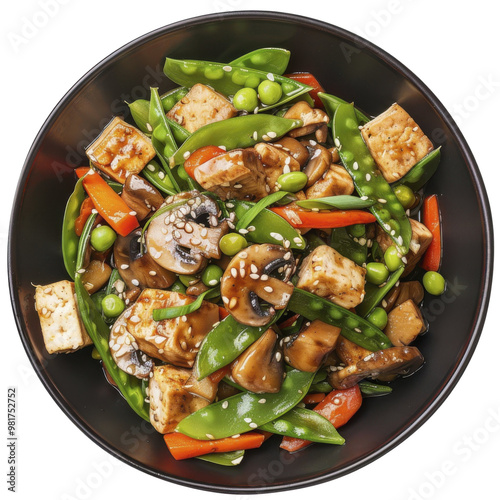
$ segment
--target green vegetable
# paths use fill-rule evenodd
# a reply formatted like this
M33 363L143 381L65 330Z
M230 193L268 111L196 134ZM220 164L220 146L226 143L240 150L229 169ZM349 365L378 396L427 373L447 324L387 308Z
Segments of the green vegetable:
M423 285L427 292L433 295L441 295L445 290L446 286L446 282L444 278L440 273L433 271L429 271L424 274L422 279Z
M63 259L66 270L71 278L74 278L76 270L76 262L79 238L75 232L75 221L79 216L82 203L86 197L86 193L83 187L81 177L76 184L74 189L67 202L64 215L62 227L62 239L61 243Z
M179 87L174 89L167 92L160 97L165 114L174 107L176 103L186 96L190 89L183 87Z
M388 317L386 312L383 308L375 307L366 318L367 320L381 330L383 330L386 326L388 321Z
M427 155L415 165L412 168L408 173L396 182L392 184L393 188L400 185L404 185L410 187L413 191L417 191L423 187L434 174L436 171L440 161L441 151L440 153L441 146Z
M179 275L179 280L183 286L188 287L198 282L200 278L199 276L191 275Z
M353 261L360 266L366 262L367 258L367 248L365 234L365 227L362 223L356 226L362 227L363 231L360 237L352 238L349 233L349 227L332 228L331 232L330 241L330 246L339 252L343 256Z
M389 394L393 391L391 387L363 380L358 383L360 390L364 396L380 396Z
M171 80L186 87L191 87L197 83L208 85L226 96L235 95L241 88L255 86L266 80L280 87L285 84L287 91L270 105L266 105L268 99L267 92L265 99L259 107L259 111L283 104L298 96L306 93L313 88L291 79L279 75L253 69L232 66L220 63L190 60L185 61L166 58L164 72ZM276 90L272 90L272 97L275 97Z
M286 71L290 57L290 51L279 48L261 48L245 54L229 63L229 66L249 68L281 75Z
M76 260L76 271L74 276L78 276L84 268L83 263L84 263L87 247L89 243L92 229L94 224L97 217L97 213L92 213L88 218L85 224L78 242L78 246Z
M314 374L292 369L287 373L279 392L271 394L258 394L247 392L243 392L226 399L205 407L186 417L178 425L176 430L191 437L204 440L211 439L219 439L246 432L261 426L283 415L295 406L306 395L313 378Z
M342 104L347 104L347 102L340 98L320 91L317 95L321 100L324 106L327 113L331 119L331 123L338 107ZM366 115L359 110L355 108L356 116L360 123L360 124L364 124L368 123L371 119Z
M407 209L411 208L414 204L416 199L415 195L412 189L405 185L402 184L394 187L394 192L396 196L400 202L403 208Z
M389 271L385 265L381 263L375 262L369 262L366 267L366 279L367 281L376 285L380 285L386 281L389 275Z
M215 264L209 264L205 269L202 274L201 278L203 283L207 286L212 287L219 285L224 271L220 267Z
M311 385L309 392L310 393L328 393L332 391L333 389L331 385L327 382L326 381L322 381Z
M339 154L343 164L353 179L358 194L364 199L375 202L370 210L377 219L381 226L393 240L403 255L408 252L412 234L411 226L403 207L377 167L358 129L359 123L353 105L340 104L334 116L333 125L334 141L339 150Z
M109 318L115 318L119 316L123 312L125 308L125 302L119 297L115 294L108 294L103 298L102 303L102 312Z
M241 234L235 233L228 233L222 237L219 241L219 246L222 252L226 255L231 256L235 255L244 248L248 247L248 242Z
M307 291L295 288L288 304L288 309L304 316L310 321L318 319L331 325L341 328L341 334L349 340L366 349L373 351L377 351L391 346L392 344L385 334L366 320L342 307Z
M207 297L207 299L217 296L220 292L218 288L216 289L212 288L204 292L197 297L197 299L190 303L182 306L177 306L168 308L154 309L153 312L153 320L158 321L184 316L197 310L202 306L204 297Z
M299 171L295 172L290 172L283 174L279 176L277 182L279 186L279 189L283 189L283 190L288 192L295 193L299 191L304 188L308 181L307 175L304 172Z
M263 80L258 86L258 95L261 101L264 105L271 106L277 103L281 99L283 92L281 85L277 82L269 80Z
M284 219L270 210L264 209L257 214L253 219L251 224L255 229L245 234L246 239L253 243L267 243L283 245L285 240L290 243L290 249L304 250L306 246L304 238ZM255 203L239 200L231 200L227 207L234 210L238 220L246 215L255 205Z
M363 302L356 307L356 311L361 317L365 317L382 301L385 296L396 284L404 271L404 267L401 267L390 275L385 284L381 287L367 283L365 287L365 296Z
M106 225L102 225L92 230L90 239L92 247L99 252L105 251L112 247L117 237L116 232L110 227Z
M233 100L233 104L236 109L251 112L258 106L258 99L257 92L252 88L246 87L241 89L234 95Z
M238 221L235 227L236 231L240 231L242 229L246 229L255 218L267 207L273 204L288 195L289 193L282 191L278 191L263 198L253 205Z
M374 200L363 200L356 196L344 195L336 195L338 196L333 196L321 198L296 201L296 204L303 208L312 209L326 209L335 208L343 210L368 208L374 205Z
M94 346L91 353L91 357L96 360L100 360L102 359L98 351Z
M151 160L142 171L141 173L151 184L162 192L168 195L174 195L177 193L170 179L165 173L165 172L155 160Z
M340 436L334 426L326 418L311 410L295 407L279 418L261 426L260 429L275 434L293 437L315 442L340 445L344 444L345 440Z
M364 237L366 233L366 228L364 224L355 224L347 227L347 231L348 231L350 235L357 238Z
M290 131L302 125L302 121L282 118L268 114L248 114L250 115L236 117L208 124L195 131L174 154L170 161L171 166L182 164L191 153L202 147L210 145L224 146L228 151L233 149L250 147L259 142L281 137Z
M384 260L385 264L390 272L394 272L403 265L401 257L397 248L393 245L389 246L384 254Z
M171 285L170 290L181 294L185 294L186 292L186 286L178 279Z
M199 456L195 458L212 463L219 465L228 466L235 466L242 462L245 452L245 450L236 450L238 451L229 452L213 453Z

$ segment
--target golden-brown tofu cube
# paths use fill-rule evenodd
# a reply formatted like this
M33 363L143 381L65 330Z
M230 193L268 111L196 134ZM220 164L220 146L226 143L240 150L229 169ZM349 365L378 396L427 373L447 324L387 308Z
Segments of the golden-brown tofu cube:
M266 182L270 189L270 192L274 192L280 189L277 183L278 178L284 173L300 170L300 165L298 161L289 154L282 148L278 148L266 143L257 143L254 147L258 154L260 155L266 177Z
M433 149L432 143L413 119L402 107L395 103L387 110L363 126L361 133L378 167L386 180L390 183L395 182L406 174L413 166Z
M321 245L305 258L301 266L297 287L326 298L338 305L347 308L354 308L364 299L364 292L366 270L327 245Z
M151 423L156 430L162 434L173 432L180 421L192 413L208 405L210 401L189 393L184 387L191 374L191 370L180 368L170 365L154 366L153 375L149 382L150 418Z
M426 326L419 308L415 304L411 299L395 307L388 315L388 322L384 332L390 340L394 346L400 346L407 345L414 341L418 335L426 330Z
M127 177L132 174L138 174L156 154L150 139L139 130L124 121L118 117L115 117L87 149L86 153L89 159L95 166L103 171L119 182L124 183Z
M49 354L67 352L71 352L91 344L92 342L86 331L78 313L76 301L74 293L74 283L65 280L43 286L37 286L35 294L35 306L39 316L44 343Z
M230 118L236 115L237 111L231 103L223 96L209 87L202 84L195 84L190 90L186 96L176 103L172 109L167 113L167 117L178 123L191 133L205 125L218 121Z

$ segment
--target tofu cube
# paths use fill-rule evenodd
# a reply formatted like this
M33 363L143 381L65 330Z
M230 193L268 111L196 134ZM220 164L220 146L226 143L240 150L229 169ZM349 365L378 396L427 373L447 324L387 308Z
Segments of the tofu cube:
M266 177L266 182L270 189L270 192L280 191L277 182L278 178L284 173L296 171L300 171L300 164L293 156L289 154L282 148L278 148L266 143L257 143L254 147L257 152L260 156L264 169Z
M189 393L184 387L191 374L191 370L180 368L170 365L154 366L153 375L149 382L150 418L151 423L156 430L162 434L173 432L180 421L192 413L208 405L209 401Z
M35 307L39 316L44 343L49 354L68 352L72 352L93 343L86 331L78 313L73 283L66 280L58 282L43 286L36 286L35 299Z
M182 126L191 133L208 124L233 117L238 113L235 107L223 96L209 87L198 83L193 86L185 97L178 101L171 110L167 113L167 117L176 122Z
M413 300L409 299L396 307L388 314L388 322L384 332L390 340L394 346L404 346L409 344L415 340L418 335L426 330L426 326L419 308L416 305Z
M350 175L344 167L336 164L332 164L321 179L317 180L313 185L306 190L306 197L309 199L333 196L342 195L349 195L353 193L354 189L354 184Z
M405 265L405 269L403 276L408 275L415 267L418 262L424 254L432 240L432 234L426 226L417 220L410 219L409 218L412 230L412 236L409 247L409 252L405 257L407 261ZM376 239L382 251L385 252L389 246L394 245L393 241L390 237L381 227L377 225L377 234Z
M132 174L138 174L156 154L150 139L139 130L118 117L115 117L87 149L86 153L90 161L98 168L120 183L124 183L127 177Z
M377 165L387 182L391 183L400 179L420 160L433 150L433 145L413 119L402 107L395 103L387 110L363 126L361 133Z
M327 245L321 245L305 258L300 269L297 287L325 298L344 308L353 308L363 301L365 292L364 288L366 270Z

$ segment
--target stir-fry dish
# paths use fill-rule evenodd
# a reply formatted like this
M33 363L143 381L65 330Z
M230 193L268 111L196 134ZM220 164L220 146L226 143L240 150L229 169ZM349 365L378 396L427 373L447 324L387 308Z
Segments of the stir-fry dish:
M294 453L313 443L341 445L345 442L336 429L348 423L368 396L390 394L393 379L415 373L425 361L414 341L428 328L420 309L426 291L437 296L445 291L445 279L438 273L441 262L441 223L437 195L424 195L425 185L439 166L440 153L410 115L396 102L380 115L369 117L354 105L326 92L311 73L285 74L291 53L285 49L263 48L226 63L165 59L164 72L178 87L163 94L151 87L149 99L129 103L130 116L113 118L86 150L89 164L75 169L76 186L67 203L62 228L62 252L69 279L36 287L35 300L47 352L66 354L93 344L92 356L134 411L161 433L174 459L198 458L228 466L240 464L247 449L256 448L273 435L277 446Z

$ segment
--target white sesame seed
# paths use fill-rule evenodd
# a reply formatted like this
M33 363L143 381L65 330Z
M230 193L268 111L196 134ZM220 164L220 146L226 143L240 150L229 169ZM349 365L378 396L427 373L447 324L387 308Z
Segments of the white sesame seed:
M237 270L237 269L233 267L230 271L231 275L233 278L237 278L238 275Z
M269 141L270 139L270 137L266 134L265 133L262 137L263 140L265 141Z
M239 255L240 259L246 259L248 257L248 253L246 252L240 252Z
M335 138L334 141L334 143L337 148L340 147L340 142L338 138Z
M131 211L130 210L129 215L133 216L137 215L137 212L135 211Z
M252 423L249 423L249 427L252 428L257 428L258 426L258 424L254 422L250 422Z
M276 352L275 357L277 362L279 362L281 359L281 354L278 350L278 352Z
M340 400L339 398L334 398L333 402L335 405L339 405L341 401Z
M147 122L146 125L147 130L150 132L154 131L153 130L153 128L149 122Z
M129 268L129 265L127 264L123 264L119 267L124 270Z
M271 231L270 235L272 238L277 240L278 241L282 241L284 239L282 235L280 233L272 232Z
M232 71L232 67L228 65L225 66L224 65L222 69L226 72L230 72Z
M271 73L269 73L266 75L268 80L273 81L274 81L274 75Z
M183 157L186 161L189 158L190 154L189 150L188 152L187 150L183 155Z
M232 297L229 302L229 308L231 309L235 307L238 301L237 297Z
M268 275L264 274L262 274L260 278L263 281L267 281L269 279Z
M251 273L249 276L250 278L254 280L258 280L259 279L259 275L254 273Z
M132 279L131 282L133 285L138 286L139 286L139 281L136 279Z
M257 141L258 139L258 135L257 131L254 131L253 134L253 140Z
M210 439L214 439L214 436L212 435L207 433L206 436L206 437Z
M246 233L247 235L249 231L246 229L243 228L238 231L239 233L245 235Z
M252 422L252 419L248 417L244 418L244 420L247 424L248 423Z
M269 293L273 293L273 288L269 286L265 286L264 289L265 291Z
M387 203L387 200L382 198L380 198L379 197L378 202L383 204Z
M276 138L277 135L276 132L272 131L270 131L266 134L271 138Z
M358 170L359 166L357 162L354 162L352 167L353 167L354 170Z
M227 401L223 401L221 406L222 406L223 409L227 409L228 405L228 401L226 400Z
M371 180L371 176L368 172L365 177L366 179L366 181L370 181Z

